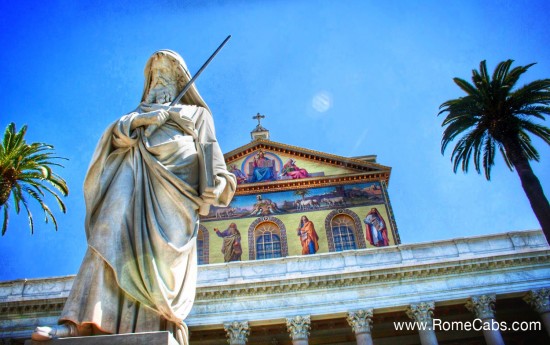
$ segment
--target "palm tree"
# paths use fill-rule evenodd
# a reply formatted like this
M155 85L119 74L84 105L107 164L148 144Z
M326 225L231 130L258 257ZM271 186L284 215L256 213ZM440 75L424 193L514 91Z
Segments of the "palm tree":
M15 124L11 122L6 129L0 148L0 210L3 209L2 236L6 232L8 223L9 197L13 196L13 205L18 215L22 204L26 210L31 231L32 234L34 230L33 218L28 206L27 195L39 203L45 215L45 222L52 221L57 231L57 222L49 207L45 204L43 199L46 192L54 197L63 213L67 212L66 207L57 192L66 197L69 191L65 181L59 176L52 172L52 166L62 166L54 161L65 158L53 156L53 146L42 143L26 144L24 137L28 126L23 126L20 131L16 132ZM45 182L54 187L57 191L51 189Z
M510 70L513 60L500 62L490 77L487 71L486 62L482 60L479 70L472 70L472 84L460 78L453 78L454 82L465 92L466 96L450 100L441 105L439 114L448 113L441 126L447 126L444 131L441 144L442 154L451 142L460 135L452 153L451 160L454 164L454 173L460 167L466 172L472 159L477 173L481 173L482 165L486 179L490 181L490 174L497 149L501 152L505 162L511 170L516 169L527 197L547 239L550 243L550 206L537 177L530 166L529 160L539 161L539 154L532 144L530 134L537 136L550 145L550 129L533 121L534 119L545 120L545 115L550 114L550 79L536 80L512 91L520 76L535 64L516 67Z

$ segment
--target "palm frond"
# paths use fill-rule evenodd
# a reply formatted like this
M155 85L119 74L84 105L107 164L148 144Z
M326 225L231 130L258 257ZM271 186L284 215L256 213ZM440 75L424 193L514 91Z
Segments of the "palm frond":
M453 169L456 174L460 166L463 171L467 172L469 168L469 165L472 155L474 155L474 163L476 171L480 172L479 163L479 146L482 141L484 137L484 130L476 128L468 133L464 137L460 138L452 152L450 160L454 162Z
M45 188L44 187L42 184L38 183L35 181L25 181L24 184L25 187L31 188L41 195L43 198L45 195L41 188Z
M27 218L29 223L29 227L31 231L31 234L34 234L34 223L32 214L28 206L28 204L25 198L21 195L21 199L25 209L27 213Z
M38 142L27 144L23 138L27 130L27 126L23 126L17 133L14 123L10 123L6 128L0 149L0 171L1 177L8 176L11 182L5 186L4 191L8 190L12 197L11 199L14 204L15 212L19 213L23 205L27 212L31 233L34 233L34 221L23 192L38 202L44 212L45 217L44 221L47 223L51 220L57 231L57 222L54 215L49 207L44 201L45 192L53 196L61 211L65 213L67 209L60 196L68 196L69 190L66 181L53 171L52 167L64 167L58 161L67 159L55 155L53 151L54 147L46 143ZM5 233L7 226L8 205L7 200L4 206L4 219L2 232ZM2 202L10 194L3 193ZM54 186L53 190L47 186Z
M521 119L527 118L531 117L531 116L544 121L545 119L545 115L546 115L550 114L550 106L538 105L529 105L522 108L521 113L517 113L516 116L517 117Z
M16 215L20 213L20 204L22 197L21 191L21 187L17 182L13 187L12 191L12 195L15 202L14 203Z
M8 151L13 149L23 144L24 142L24 136L27 130L27 126L25 125L21 128L19 132L15 132L15 123L10 123L5 131L5 135L3 143L4 148Z
M441 151L443 154L449 144L459 135L475 126L478 122L476 118L470 117L464 117L459 120L453 121L444 131L441 144Z
M521 127L525 130L533 134L543 140L546 144L550 145L550 128L544 126L539 124L536 124L528 120L520 120L521 122Z
M60 209L63 213L66 213L66 206L63 202L61 198L58 196L56 192L44 185L33 183L34 184L29 183L29 188L32 188L37 192L41 194L41 196L44 196L42 189L45 189L51 195L54 197Z
M515 85L523 73L525 73L529 68L535 64L536 63L532 63L525 66L518 66L511 70L503 81L505 83L510 86L510 90Z
M495 70L492 77L493 80L498 80L505 81L510 67L513 62L514 61L510 59L503 62L499 63L495 69Z
M48 223L48 217L49 217L54 225L55 230L57 231L58 229L58 224L53 214L47 205L44 205L45 218L45 222Z
M539 161L540 157L539 153L538 152L534 147L529 136L525 131L521 130L518 134L519 138L519 140L518 140L522 153L528 160L532 160Z
M454 143L451 159L455 173L460 168L466 172L469 166L469 162L473 161L477 172L481 174L481 165L486 177L489 181L497 147L501 152L508 167L513 168L506 146L514 147L514 155L520 155L529 160L538 160L539 155L532 144L528 134L534 134L550 145L550 131L547 127L534 123L531 119L545 120L545 116L550 115L550 79L536 80L513 91L518 80L533 64L511 68L514 60L506 60L498 64L490 76L488 72L486 61L481 61L478 70L472 70L471 83L459 78L453 78L454 82L467 94L463 97L449 100L440 105L438 115L446 114L442 124L444 129L441 141L441 151L443 155L450 144ZM512 146L511 141L517 142Z
M498 143L499 149L504 160L508 168L512 171L514 170L514 167L509 158L502 144Z
M2 228L1 233L3 237L5 233L6 232L9 218L8 207L9 204L7 203L1 206L4 209L3 216Z
M510 108L514 113L522 113L525 108L527 108L539 105L545 106L550 105L550 79L544 79L540 80L537 80L525 85L518 89L510 93L510 96L507 101ZM549 115L548 109L542 108L540 112Z
M491 167L494 165L495 151L495 143L490 136L486 136L485 139L483 154L483 163L484 173L487 180L490 180Z
M469 95L472 96L478 94L478 89L476 89L473 85L466 81L460 78L453 78L453 81L464 91Z
M63 179L58 175L54 173L53 173L51 178L46 180L48 182L56 188L63 196L67 196L69 194L69 190L65 180Z
M49 208L43 201L39 194L38 194L33 190L30 188L26 188L25 192L32 196L40 205L42 209L45 213L45 223L48 223L48 215L50 215L52 219L53 218L54 218ZM29 210L29 221L32 221L32 216ZM32 233L33 229L31 226L31 231ZM55 220L54 219L54 223L57 224ZM56 231L57 229L57 225L56 226Z

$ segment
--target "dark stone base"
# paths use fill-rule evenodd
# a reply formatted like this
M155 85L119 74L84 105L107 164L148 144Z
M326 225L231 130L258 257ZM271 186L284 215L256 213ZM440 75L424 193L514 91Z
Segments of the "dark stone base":
M178 345L178 343L169 332L164 331L162 332L132 333L127 334L105 335L98 336L78 337L61 338L48 341L39 341L27 340L24 345L137 345L141 344L152 345Z

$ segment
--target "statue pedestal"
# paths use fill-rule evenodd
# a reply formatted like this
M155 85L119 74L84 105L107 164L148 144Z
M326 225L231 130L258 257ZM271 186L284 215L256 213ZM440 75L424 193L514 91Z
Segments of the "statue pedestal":
M49 341L39 341L27 340L24 345L133 345L137 344L158 345L178 345L178 343L169 332L164 331L162 332L130 333L128 334L103 335L82 337L74 337L54 339Z

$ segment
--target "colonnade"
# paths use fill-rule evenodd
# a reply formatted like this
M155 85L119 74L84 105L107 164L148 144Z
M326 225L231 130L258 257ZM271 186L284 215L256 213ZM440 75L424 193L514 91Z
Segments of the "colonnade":
M493 325L498 322L495 317L496 294L484 294L469 297L465 306L481 323L479 328L483 330L484 339L488 345L505 345L499 329ZM406 310L407 316L416 323L419 336L422 345L437 345L438 341L434 327L433 316L435 304L432 300L409 305ZM347 312L347 321L355 334L357 345L374 345L371 333L374 314L372 308L366 308ZM550 337L550 288L529 291L524 299L540 316L545 328ZM286 318L286 326L293 345L308 345L311 325L311 315L298 315ZM246 345L248 337L251 331L247 321L234 321L223 324L230 345Z

